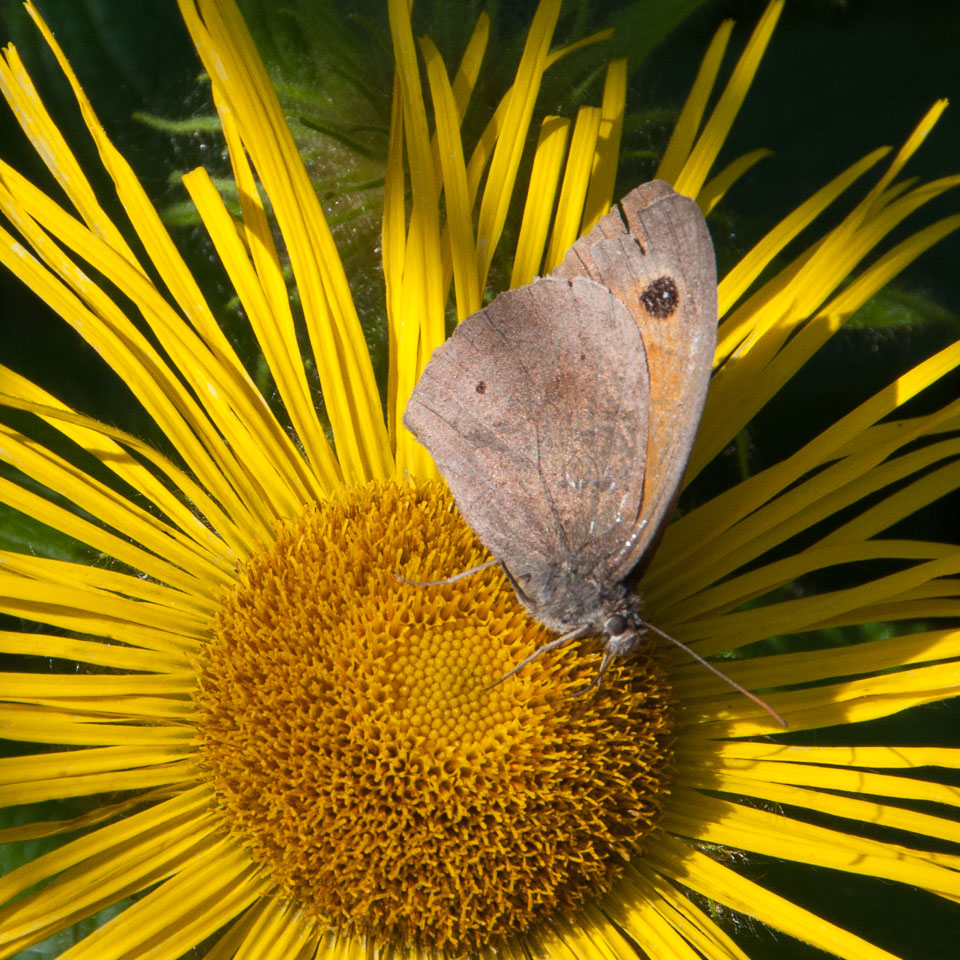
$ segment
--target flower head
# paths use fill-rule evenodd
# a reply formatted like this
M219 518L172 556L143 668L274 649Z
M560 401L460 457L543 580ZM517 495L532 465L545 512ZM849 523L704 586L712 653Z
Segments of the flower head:
M807 731L854 724L955 695L960 631L915 623L956 614L958 547L884 536L897 521L956 487L960 404L908 415L902 405L960 364L959 344L915 367L783 461L688 509L669 527L642 583L647 617L706 657L751 647L778 635L884 620L904 628L857 647L736 657L723 668L789 720L788 738L764 711L675 650L652 646L613 668L595 700L568 697L596 672L599 653L589 641L551 651L502 684L495 683L550 635L526 616L497 567L462 582L417 586L481 563L485 553L400 418L415 381L444 334L448 300L461 320L479 307L506 223L543 73L569 49L550 50L559 4L538 6L511 86L469 156L459 132L487 41L482 15L453 79L432 42L413 39L407 3L389 0L396 79L384 194L383 253L390 366L383 403L345 275L313 189L248 34L230 0L181 0L182 13L211 81L241 205L233 219L204 169L183 178L260 347L277 393L267 400L239 359L133 173L107 137L48 28L30 8L66 75L137 240L124 239L46 112L12 47L0 68L0 86L69 202L63 207L6 164L0 164L3 261L105 358L159 428L168 452L77 411L8 368L0 368L0 401L33 417L25 428L1 427L4 502L96 550L103 561L87 564L10 551L0 553L0 610L38 626L0 634L4 654L67 661L64 671L4 675L6 736L35 747L2 762L6 805L90 797L83 812L6 829L4 839L69 838L0 880L0 958L105 911L113 915L64 957L269 956L575 954L732 957L743 955L700 902L708 900L841 956L889 956L743 876L722 854L741 851L918 885L942 898L960 895L953 855L923 852L927 840L957 842L956 823L910 804L958 802L954 792L903 772L921 765L957 766L950 750L820 745ZM848 216L780 270L767 269L803 228L886 155L880 149L838 176L771 232L722 279L716 369L687 479L695 478L860 304L924 249L960 224L957 215L922 229L863 269L863 257L907 215L960 180L915 184L896 180L945 105L937 103ZM624 108L625 66L610 64L600 105L541 123L513 263L514 286L552 268L609 207ZM703 116L731 30L725 24L708 53L658 173L709 211L762 151L710 173L781 10L770 4L710 116ZM884 573L813 595L787 589L817 570L860 568L880 559ZM332 439L325 434L303 357L315 364ZM824 816L899 833L893 837L822 825ZM283 271L286 262L297 286L294 310Z

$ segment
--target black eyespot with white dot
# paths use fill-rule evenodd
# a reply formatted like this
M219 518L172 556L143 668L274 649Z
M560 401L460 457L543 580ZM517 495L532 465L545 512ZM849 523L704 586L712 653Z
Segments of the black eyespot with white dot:
M647 313L656 318L661 319L667 318L676 312L679 306L679 292L673 279L668 276L661 276L648 285L640 294L639 298Z

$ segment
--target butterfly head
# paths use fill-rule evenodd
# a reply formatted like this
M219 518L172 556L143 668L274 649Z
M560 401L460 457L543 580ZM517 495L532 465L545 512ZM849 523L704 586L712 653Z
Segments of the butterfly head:
M612 657L626 656L635 649L644 638L647 632L647 626L637 611L628 609L610 614L603 623L604 641L604 651Z

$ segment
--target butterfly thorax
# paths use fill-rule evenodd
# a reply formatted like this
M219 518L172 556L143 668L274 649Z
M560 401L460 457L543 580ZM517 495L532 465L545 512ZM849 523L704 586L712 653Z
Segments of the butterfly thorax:
M529 574L516 576L505 568L519 598L533 618L560 634L582 631L582 636L603 636L605 651L614 656L623 656L632 651L646 634L639 595L622 583L606 581L574 574L565 560L548 568L541 575Z

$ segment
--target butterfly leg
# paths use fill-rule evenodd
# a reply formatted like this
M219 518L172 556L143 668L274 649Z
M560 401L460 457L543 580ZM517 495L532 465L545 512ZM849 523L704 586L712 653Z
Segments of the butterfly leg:
M541 655L587 633L590 625L585 625L574 630L542 645L530 655L514 667L496 682L488 686L486 690L493 689L518 672Z
M419 581L411 580L401 576L394 571L392 574L395 580L406 584L421 587L449 584L465 579L500 562L494 558L447 578L425 581Z

